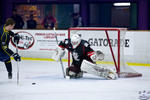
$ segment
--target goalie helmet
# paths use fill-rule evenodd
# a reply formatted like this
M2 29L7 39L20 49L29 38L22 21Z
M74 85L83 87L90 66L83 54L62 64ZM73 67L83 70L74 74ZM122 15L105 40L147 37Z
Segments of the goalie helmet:
M75 48L79 45L81 41L81 37L77 34L73 34L71 38L71 43L73 47L74 48Z

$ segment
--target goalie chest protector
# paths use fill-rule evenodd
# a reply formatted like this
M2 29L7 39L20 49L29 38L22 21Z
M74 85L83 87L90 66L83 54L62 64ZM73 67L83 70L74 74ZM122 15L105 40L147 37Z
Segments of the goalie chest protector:
M60 42L59 46L63 48L65 48L70 52L71 52L73 60L73 62L72 62L74 66L76 66L80 67L83 60L85 59L91 62L93 62L89 56L88 57L88 53L94 52L94 51L90 46L88 42L84 40L81 40L80 44L75 48L74 49L71 43L71 40L69 39L65 39L64 41Z

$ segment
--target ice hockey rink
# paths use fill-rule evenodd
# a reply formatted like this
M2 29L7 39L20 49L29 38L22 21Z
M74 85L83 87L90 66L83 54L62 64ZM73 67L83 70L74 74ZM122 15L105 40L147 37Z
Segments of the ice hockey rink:
M44 61L22 60L19 64L20 76L19 81L19 85L17 85L17 64L14 60L12 61L13 67L13 79L11 79L11 80L7 78L7 72L4 65L0 61L0 100L148 100L149 97L150 99L150 67L142 66L130 66L137 71L142 73L143 75L142 77L132 78L120 78L116 80L105 80L101 78L94 76L86 74L84 74L84 77L80 79L64 79L63 76L60 64L59 62L45 61ZM68 64L65 62L63 62L64 66ZM32 83L37 83L33 86ZM146 98L147 99L142 99L142 97Z

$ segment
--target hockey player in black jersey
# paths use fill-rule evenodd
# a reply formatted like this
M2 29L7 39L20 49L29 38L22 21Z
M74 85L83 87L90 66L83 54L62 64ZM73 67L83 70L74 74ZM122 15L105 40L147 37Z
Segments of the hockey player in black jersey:
M95 63L96 61L101 60L104 58L104 54L100 51L95 51L91 48L89 43L85 40L81 39L80 35L76 34L75 34L70 38L72 39L66 39L63 41L61 41L56 49L56 51L55 58L53 55L53 59L58 60L59 60L60 57L63 57L66 48L72 55L72 62L71 67L70 65L67 69L66 67L66 75L72 78L79 78L83 76L83 72L85 72L98 75L99 76L103 77L107 79L112 79L112 77L108 75L110 72L114 73L108 69L104 68L101 68L101 67L97 69L97 65ZM82 65L83 61L84 62L84 66L83 67ZM95 67L96 65L96 69L94 69ZM99 72L98 74L96 73ZM83 68L82 70L82 66Z
M10 57L12 56L16 61L21 61L21 59L18 53L14 53L10 48L9 50L9 46L10 38L13 37L14 37L14 42L17 43L19 42L20 36L18 34L14 34L11 30L14 28L15 24L14 20L10 18L8 18L5 23L5 24L0 27L0 61L4 62L7 70L8 72L8 78L11 79L12 79L12 66Z

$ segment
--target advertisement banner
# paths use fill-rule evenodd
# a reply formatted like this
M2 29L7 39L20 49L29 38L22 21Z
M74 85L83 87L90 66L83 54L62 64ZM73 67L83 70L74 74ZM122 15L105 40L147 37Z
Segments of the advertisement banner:
M19 34L21 38L20 39L18 46L19 52L20 52L22 56L29 57L33 55L38 56L36 57L41 57L45 55L52 55L51 53L55 50L57 45L56 41L55 34L57 35L58 41L65 40L63 39L67 38L67 34L68 34L67 30L60 30L56 31L56 33L52 30L13 30L13 32ZM14 40L11 40L10 47L14 52L15 50L15 45L13 41ZM43 54L40 54L41 53Z
M59 42L63 40L68 37L68 30L57 30L55 32L53 30L13 30L13 32L19 34L21 38L20 39L18 46L19 52L21 56L26 57L34 57L51 58L51 57L53 53L56 48L57 44L56 42L55 33L56 32L57 37ZM77 31L76 34L81 34L81 38L82 38L88 41L93 49L96 50L100 50L104 52L105 54L109 54L110 56L110 50L108 42L106 35L104 31ZM126 32L129 33L125 35L125 39L123 42L121 39L121 47L122 45L124 47L124 51L123 51L125 55L133 55L133 47L134 43L133 39L134 37L132 32ZM112 48L115 54L116 53L117 53L118 40L117 39L117 33L113 32L110 32L109 35L110 40ZM11 40L10 46L10 50L11 48L14 52L16 49L13 40ZM64 56L67 57L67 56L68 55ZM72 33L71 34L72 36Z

